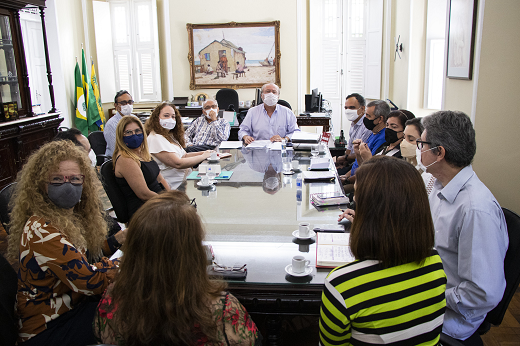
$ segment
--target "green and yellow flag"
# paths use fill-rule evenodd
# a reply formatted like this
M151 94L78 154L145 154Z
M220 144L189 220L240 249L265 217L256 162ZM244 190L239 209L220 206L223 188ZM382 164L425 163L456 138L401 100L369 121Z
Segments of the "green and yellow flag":
M100 120L96 123L101 130L103 130L106 122L103 109L101 100L100 95L99 85L96 76L94 63L91 58L91 83L95 99L97 105L98 113L100 117Z
M75 105L76 111L75 124L78 130L79 130L86 136L88 135L87 114L87 109L84 95L83 86L79 65L80 64L76 63L75 72L75 99L76 103Z
M88 73L85 56L84 50L82 48L82 80L83 86L86 102L87 116L87 120L88 128L89 132L100 130L96 123L100 120L100 117L95 98L94 94Z

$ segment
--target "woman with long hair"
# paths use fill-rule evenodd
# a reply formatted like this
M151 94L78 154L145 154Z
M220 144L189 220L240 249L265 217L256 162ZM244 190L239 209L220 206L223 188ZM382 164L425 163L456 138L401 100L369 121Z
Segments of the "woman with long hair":
M355 195L356 209L350 232L350 249L356 260L333 270L326 279L322 299L320 323L320 339L322 345L352 344L377 345L383 344L410 345L438 345L446 304L445 296L446 278L440 257L434 249L434 228L425 187L418 171L406 161L386 156L377 156L363 163L356 173Z
M19 262L17 304L17 312L20 319L19 341L26 345L85 345L95 342L91 327L95 309L99 299L91 296L102 294L115 274L116 264L102 256L109 251L106 240L107 225L101 212L101 204L95 184L97 177L89 159L82 150L69 141L57 141L48 143L32 154L20 173L13 198L8 245L8 257Z
M114 170L117 183L125 196L130 217L134 214L137 209L147 200L153 197L164 190L170 190L170 187L161 174L158 164L152 158L148 150L147 137L140 120L134 116L125 116L119 122L116 131L116 145L113 156L114 162Z
M180 185L184 182L187 176L191 172L190 168L200 163L210 156L212 151L208 150L201 152L193 152L187 153L185 150L185 136L180 114L173 104L166 102L162 102L153 111L145 125L146 132L148 136L148 145L151 153L158 161L161 172L172 189L178 189Z
M195 208L184 193L177 191L171 191L157 196L145 203L136 213L130 222L119 273L113 285L109 286L99 306L95 326L95 333L103 343L125 345L254 345L259 336L256 326L244 308L233 295L224 292L225 282L210 280L207 273L207 256L202 242L204 237L203 226Z

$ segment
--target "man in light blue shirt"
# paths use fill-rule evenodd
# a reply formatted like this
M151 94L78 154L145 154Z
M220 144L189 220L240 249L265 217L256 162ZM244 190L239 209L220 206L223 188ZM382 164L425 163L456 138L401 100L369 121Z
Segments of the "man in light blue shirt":
M468 116L462 112L440 111L424 118L422 122L425 129L417 143L419 149L417 162L436 178L433 189L429 197L431 211L435 229L435 246L442 260L447 279L446 294L446 312L444 318L443 332L467 345L483 345L477 330L488 313L501 301L505 289L504 260L508 245L507 227L501 207L491 192L478 178L471 165L476 149L475 132Z
M105 155L112 156L115 149L116 139L116 129L119 122L123 116L130 115L133 110L133 105L134 101L128 91L124 90L119 90L114 99L114 105L117 113L108 120L104 128L104 134L105 140L107 144Z
M289 108L277 104L280 92L279 88L276 84L270 83L262 86L261 93L263 103L251 108L248 112L240 127L238 134L239 140L243 140L246 145L256 140L263 140L280 141L284 138L289 141L292 136L293 132L299 130L297 124L295 115Z

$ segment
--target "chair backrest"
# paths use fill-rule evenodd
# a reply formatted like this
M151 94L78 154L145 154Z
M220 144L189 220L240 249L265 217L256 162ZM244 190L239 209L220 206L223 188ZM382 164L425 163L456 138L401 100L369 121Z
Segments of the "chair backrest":
M10 346L15 345L18 335L18 320L15 314L15 304L18 278L15 271L7 260L0 254L0 345Z
M109 160L102 164L100 171L102 178L102 183L106 193L114 209L118 222L125 223L129 221L129 214L127 205L125 197L118 185L116 179L113 167L113 161Z
M287 101L279 99L277 103L288 108L292 110L292 107L291 106Z
M506 221L509 239L509 245L504 262L504 269L506 282L506 286L503 297L499 304L491 311L487 315L485 320L494 325L500 325L510 302L520 282L520 216L513 212L505 208L502 208Z
M215 97L218 103L219 109L223 110L227 110L230 104L233 104L234 106L235 111L238 112L239 110L239 97L237 91L233 89L224 88L226 89L221 89L216 93L216 97Z
M11 208L9 207L9 203L13 194L15 186L18 183L14 182L4 187L0 192L0 221L5 230L7 234L9 234L8 223L10 222L10 218Z
M104 135L105 134L101 131L95 131L93 132L92 132L88 135L88 139L90 143L92 149L96 155L104 155L105 153L107 144Z

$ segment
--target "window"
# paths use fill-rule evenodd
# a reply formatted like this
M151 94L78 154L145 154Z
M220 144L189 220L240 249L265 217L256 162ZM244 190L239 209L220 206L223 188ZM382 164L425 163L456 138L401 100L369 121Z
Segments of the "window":
M210 57L210 53L206 53L204 54L205 58L206 61L210 61L211 60Z
M108 4L103 2L93 1L96 38L96 46L98 54L98 62L100 73L100 90L106 88L111 89L112 97L119 90L128 90L135 101L161 101L161 82L160 78L158 36L157 13L156 0L110 0ZM110 81L101 74L101 70L108 74L113 73L115 83ZM106 61L106 51L113 51L113 61ZM111 25L106 25L107 9L108 11ZM107 35L111 36L108 40Z

